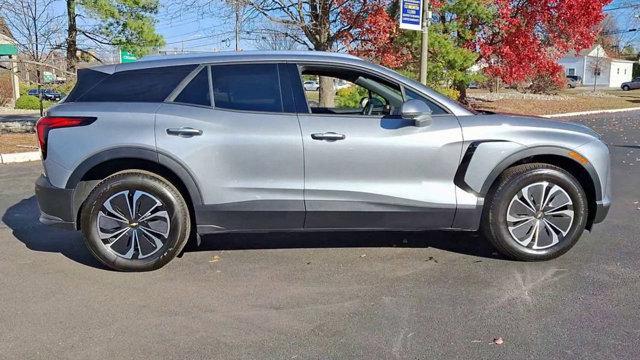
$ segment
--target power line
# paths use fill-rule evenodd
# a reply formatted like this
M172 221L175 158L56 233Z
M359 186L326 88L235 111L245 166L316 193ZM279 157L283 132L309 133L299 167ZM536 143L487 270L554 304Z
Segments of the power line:
M640 4L636 4L634 5L621 5L616 7L608 8L603 9L603 11L611 11L623 9L634 8L640 8Z

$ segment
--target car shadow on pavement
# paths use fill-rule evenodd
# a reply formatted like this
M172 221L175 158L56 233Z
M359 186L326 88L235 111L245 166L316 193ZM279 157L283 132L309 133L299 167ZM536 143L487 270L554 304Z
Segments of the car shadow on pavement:
M203 236L201 245L197 247L190 243L186 252L197 251L244 250L277 249L320 248L427 248L435 248L450 252L487 258L501 258L483 237L474 232L434 231L295 231L289 232L233 233L225 233Z
M226 233L203 236L201 246L189 243L184 252L227 250L290 249L299 248L345 248L368 247L435 248L461 254L490 258L498 257L485 239L473 232L419 231L300 231L292 232ZM93 257L85 245L81 233L59 229L41 224L38 220L39 212L36 197L29 197L8 208L1 221L11 229L14 237L23 243L29 249L34 251L59 253L72 260L85 265L106 270L106 267Z
M93 257L84 244L82 236L80 232L69 231L44 225L39 222L39 211L35 196L23 200L8 208L2 217L2 222L8 226L12 231L14 237L23 243L29 249L34 251L45 252L59 253L76 262L89 266L102 269L106 269L106 267Z

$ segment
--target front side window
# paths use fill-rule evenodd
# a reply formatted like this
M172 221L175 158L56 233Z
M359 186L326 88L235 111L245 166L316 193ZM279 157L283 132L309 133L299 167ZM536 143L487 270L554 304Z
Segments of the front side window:
M224 65L212 66L212 76L214 103L215 108L237 110L267 112L282 112L283 108L277 64L240 64L238 65Z
M315 114L358 115L383 116L397 114L402 104L402 94L399 86L365 74L346 69L308 66L302 68L302 78L308 106L311 112Z
M405 88L405 100L410 100L415 99L420 100L426 103L432 111L432 115L444 115L448 112L441 107L425 97L418 93L411 90L412 89Z

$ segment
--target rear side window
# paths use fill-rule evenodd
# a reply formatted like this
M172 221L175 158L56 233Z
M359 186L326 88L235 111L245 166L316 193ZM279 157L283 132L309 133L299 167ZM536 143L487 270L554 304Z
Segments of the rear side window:
M211 106L211 103L209 89L209 82L208 69L206 67L199 71L199 72L180 93L174 100L174 102L207 106Z
M194 70L197 65L187 65L185 66L178 66L151 68L118 72L112 74L98 82L81 94L74 90L74 98L66 101L93 102L162 102L190 72ZM84 80L80 79L78 83L82 84Z
M283 112L282 98L279 81L277 64L242 64L240 65L227 65L211 66L214 98L214 104L216 108L239 110L267 112Z

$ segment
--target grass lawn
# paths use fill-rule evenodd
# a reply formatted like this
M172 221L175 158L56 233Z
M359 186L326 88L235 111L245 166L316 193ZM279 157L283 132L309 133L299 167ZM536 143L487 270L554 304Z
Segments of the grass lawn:
M618 89L600 89L595 94L590 89L582 88L580 89L568 89L555 96L538 96L531 94L519 94L509 90L504 90L505 97L497 99L477 99L472 101L472 106L478 109L507 113L531 115L544 115L573 112L640 107L640 90L624 92ZM478 90L474 90L469 93L469 97L480 96L487 93Z
M38 150L37 139L35 133L12 133L4 134L0 133L0 153L6 153L27 152L36 151Z

